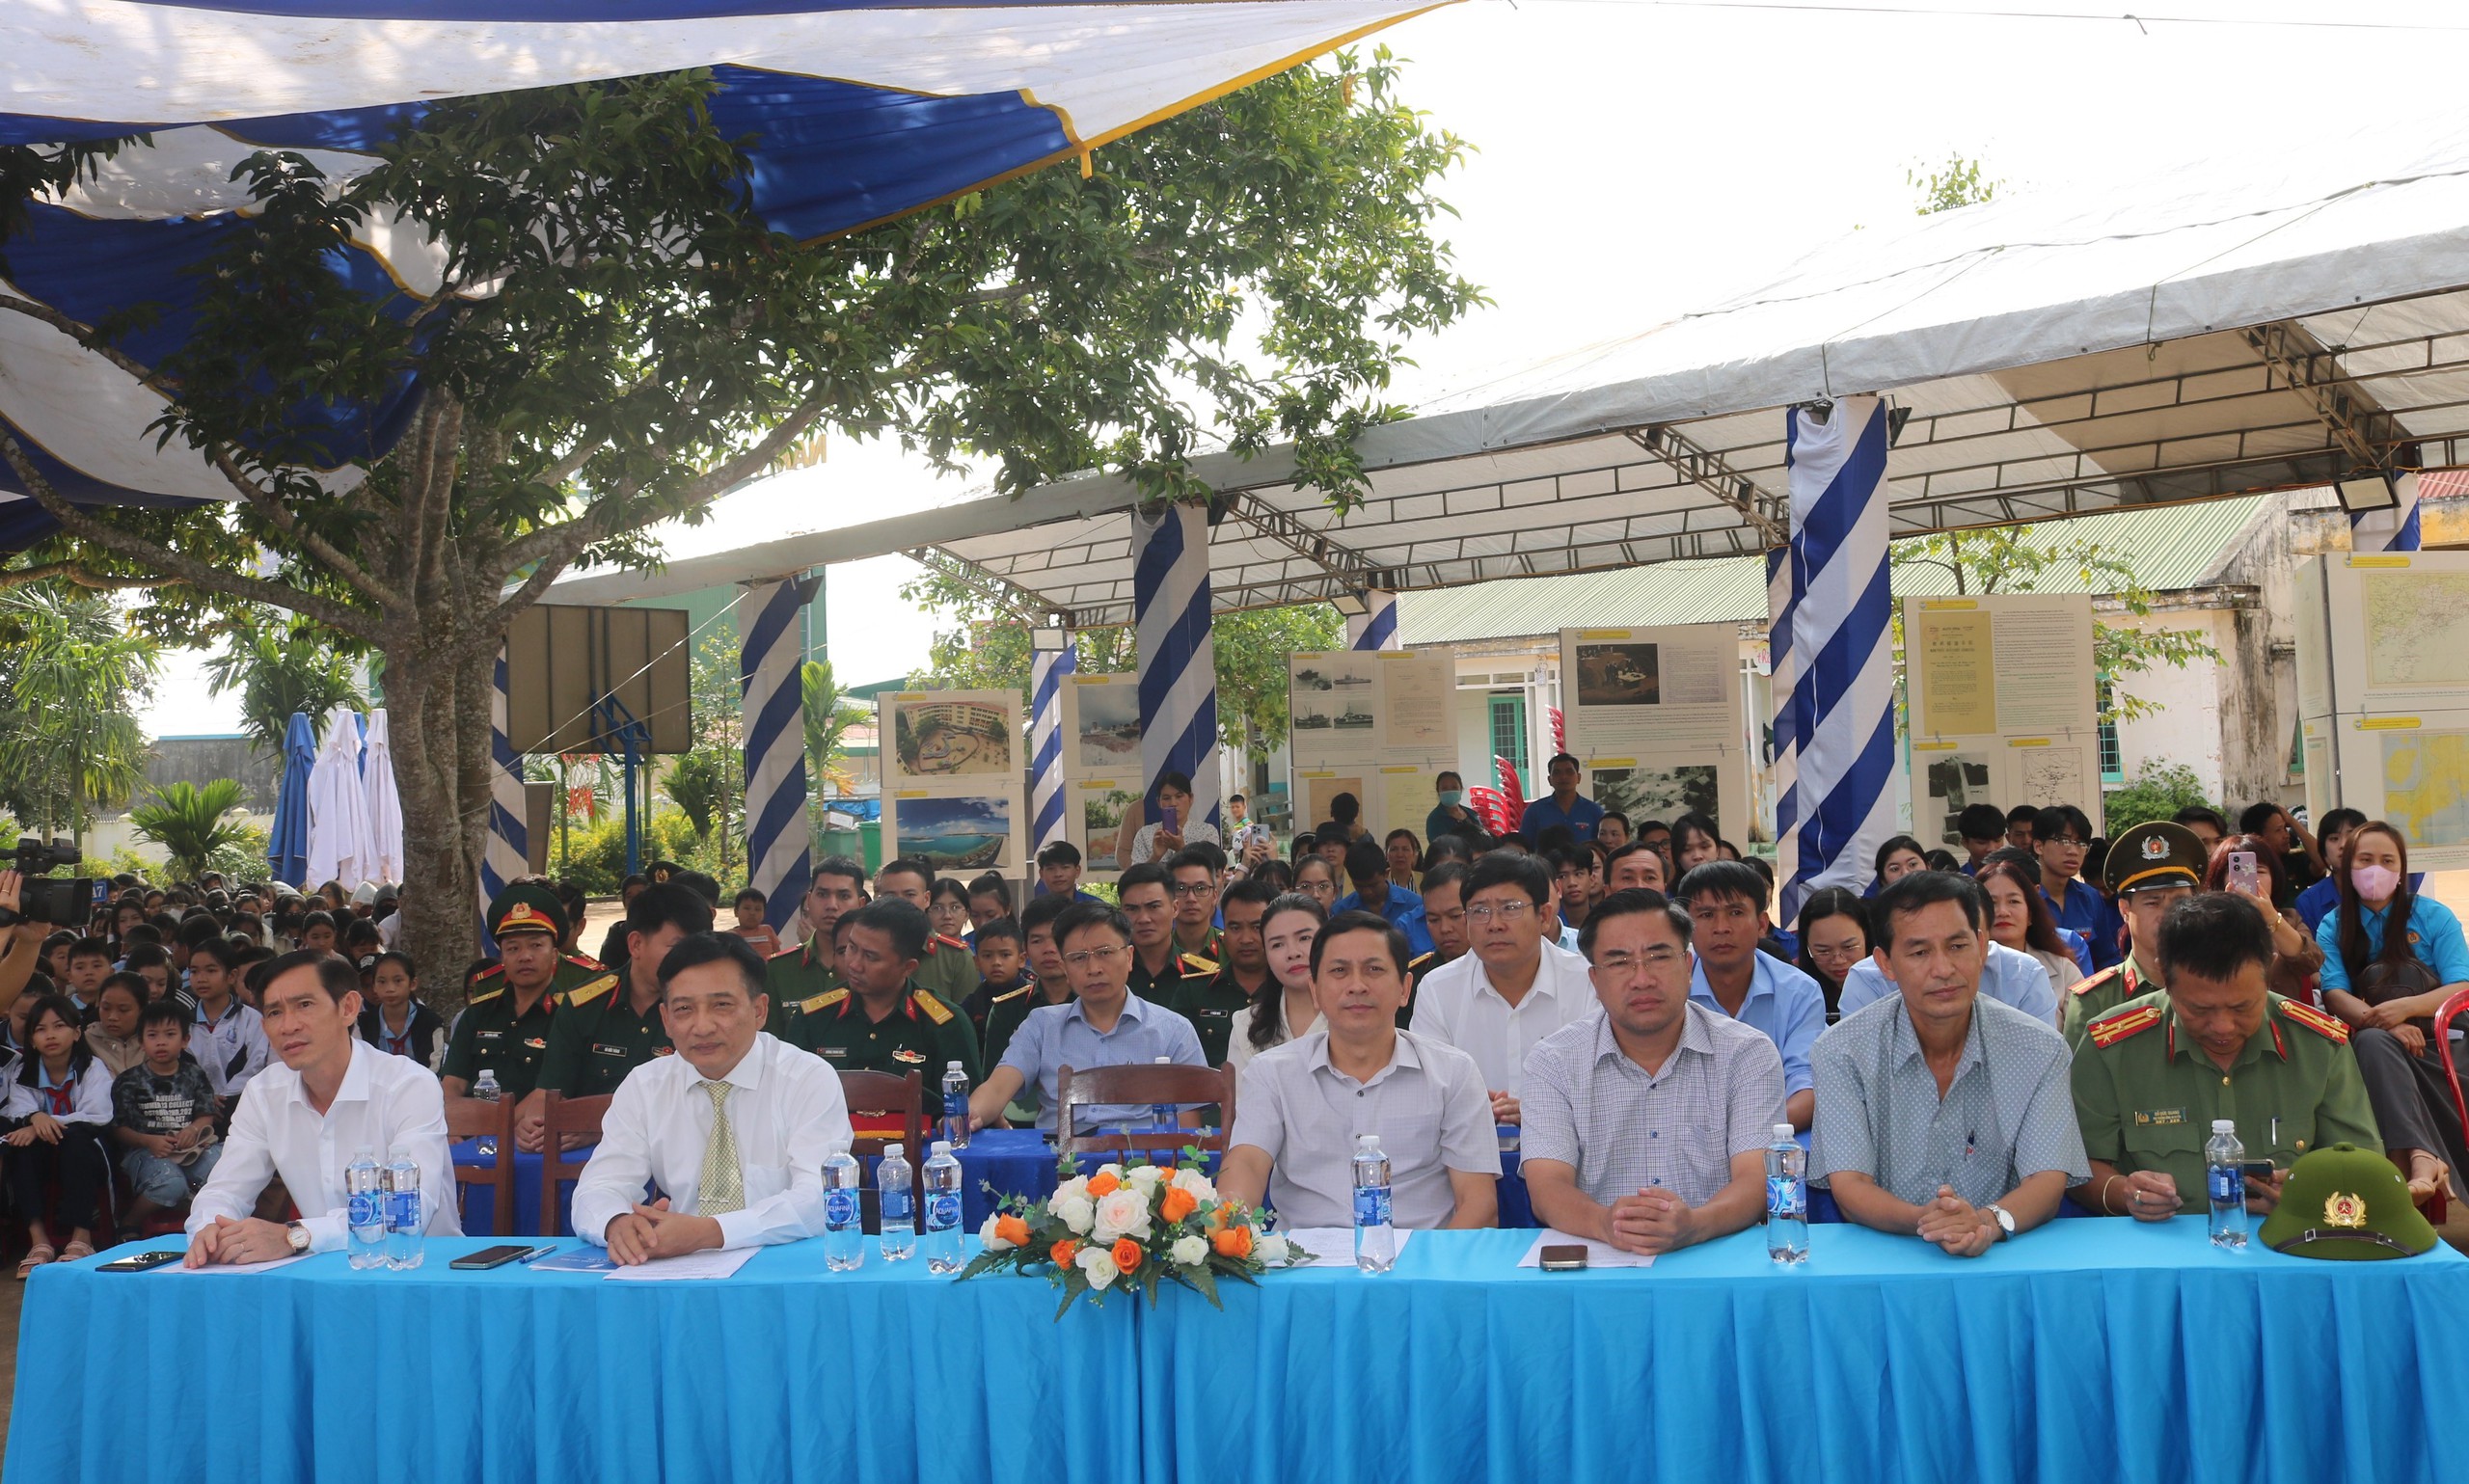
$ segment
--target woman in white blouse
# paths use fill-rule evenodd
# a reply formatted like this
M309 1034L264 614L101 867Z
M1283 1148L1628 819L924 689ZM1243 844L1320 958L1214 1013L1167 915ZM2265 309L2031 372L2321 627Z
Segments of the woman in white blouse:
M1313 942L1327 920L1326 908L1315 896L1297 892L1280 896L1270 904L1261 922L1270 979L1250 1006L1235 1012L1229 1025L1229 1061L1238 1074L1256 1055L1292 1040L1312 1028L1318 1015L1313 999L1310 958Z

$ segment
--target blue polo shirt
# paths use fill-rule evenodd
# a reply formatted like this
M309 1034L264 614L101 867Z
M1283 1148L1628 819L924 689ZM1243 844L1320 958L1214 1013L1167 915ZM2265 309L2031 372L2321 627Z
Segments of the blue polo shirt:
M2124 956L2118 941L2123 930L2123 919L2115 906L2099 890L2079 880L2066 882L2064 901L2051 897L2044 886L2043 892L2058 927L2079 933L2090 951L2094 972L2117 964Z
M1388 888L1389 896L1386 904L1377 911L1407 937L1412 955L1418 956L1435 951L1435 946L1429 932L1427 917L1424 902L1420 895L1392 882ZM1331 917L1351 910L1366 909L1358 893L1349 893L1333 904Z
M1567 825L1578 844L1591 842L1606 812L1599 803L1582 795L1574 796L1568 809L1563 811L1553 796L1548 794L1527 805L1520 820L1519 832L1530 844L1537 843L1545 831L1557 825Z
M2337 877L2328 876L2307 887L2295 897L2294 905L2310 933L2317 931L2322 920L2337 911L2339 898ZM2423 890L2424 873L2411 873L2408 883L2413 896Z
M1764 1034L1776 1044L1782 1058L1787 1096L1814 1087L1809 1053L1827 1022L1823 992L1815 980L1796 967L1762 952L1751 954L1751 985L1735 1019ZM1711 988L1702 963L1693 955L1691 999L1717 1014L1726 1014Z
M1016 1069L1040 1094L1039 1129L1054 1130L1059 1103L1059 1071L1065 1065L1076 1068L1153 1064L1162 1057L1180 1066L1207 1066L1197 1034L1188 1018L1129 993L1113 1030L1101 1034L1086 1020L1080 1000L1032 1010L1011 1040L1000 1065ZM1149 1125L1152 1111L1146 1106L1088 1105L1079 1110L1076 1120L1085 1128L1108 1125Z
M2413 955L2432 972L2441 985L2469 982L2469 941L2464 941L2463 928L2457 916L2441 903L2420 896L2414 898L2407 926ZM2339 919L2337 913L2326 915L2317 927L2317 937L2326 956L2321 971L2321 989L2351 991L2351 980L2339 946ZM2390 908L2360 913L2371 954L2380 954Z

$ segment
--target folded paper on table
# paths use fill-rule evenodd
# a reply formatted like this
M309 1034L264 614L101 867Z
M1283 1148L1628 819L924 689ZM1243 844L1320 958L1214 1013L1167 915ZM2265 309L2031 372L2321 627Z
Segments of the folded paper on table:
M251 1275L274 1271L308 1259L313 1254L298 1254L278 1258L250 1263L215 1264L198 1268L189 1268L182 1264L167 1264L157 1271L176 1273Z
M1516 1265L1521 1268L1539 1268L1541 1250L1547 1246L1575 1245L1585 1248L1588 1268L1643 1268L1652 1266L1654 1255L1631 1253L1598 1241L1577 1237L1553 1229L1547 1228L1539 1232Z
M1354 1266L1354 1230L1350 1228L1283 1229L1279 1233L1291 1244L1311 1253L1312 1258L1293 1266L1332 1265L1337 1266ZM1397 1254L1401 1255L1413 1232L1401 1229L1394 1232Z
M607 1275L609 1279L619 1281L671 1281L723 1279L732 1276L755 1255L756 1247L730 1249L709 1249L672 1257L655 1259L639 1265L613 1267Z

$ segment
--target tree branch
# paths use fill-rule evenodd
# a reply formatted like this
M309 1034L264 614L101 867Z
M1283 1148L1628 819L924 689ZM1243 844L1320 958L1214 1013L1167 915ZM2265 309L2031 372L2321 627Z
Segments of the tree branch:
M56 578L92 590L108 591L171 585L173 580L153 578L115 578L95 573L72 559L64 559L29 567L0 570L0 589L14 588Z
M387 607L402 607L403 597L369 574L361 564L315 532L307 528L280 498L252 479L218 446L207 451L208 460L248 504L277 528L343 580Z

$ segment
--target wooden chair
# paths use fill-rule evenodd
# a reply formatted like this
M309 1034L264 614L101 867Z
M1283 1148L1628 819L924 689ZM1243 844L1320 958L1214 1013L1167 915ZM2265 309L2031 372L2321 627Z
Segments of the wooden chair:
M498 1150L490 1168L457 1163L452 1167L460 1209L470 1187L487 1187L492 1193L492 1234L501 1238L515 1234L515 1125L516 1100L508 1097L493 1103L467 1098L448 1101L446 1118L449 1140L474 1138L494 1139Z
M1235 1113L1236 1076L1231 1065L1214 1068L1188 1066L1127 1065L1076 1070L1068 1065L1058 1070L1057 1149L1063 1155L1120 1150L1124 1155L1189 1146L1221 1153L1227 1148ZM1161 1136L1136 1134L1086 1135L1076 1132L1075 1108L1101 1105L1150 1105L1171 1102L1188 1108L1215 1104L1221 1110L1217 1130L1182 1129L1159 1143Z
M879 1124L891 1118L900 1118L905 1156L914 1169L922 1170L926 1155L927 1128L923 1113L921 1072L914 1070L897 1076L884 1071L838 1071L846 1104L853 1125L866 1120ZM863 1230L869 1234L881 1234L880 1186L872 1181L863 1181L860 1192ZM880 1158L892 1139L887 1132L855 1137L851 1150L861 1162Z
M558 1211L559 1187L579 1179L588 1160L588 1152L579 1151L571 1158L561 1146L563 1134L586 1134L596 1143L613 1094L570 1098L552 1092L545 1093L543 1148L537 1224L532 1234L547 1236L561 1234Z

